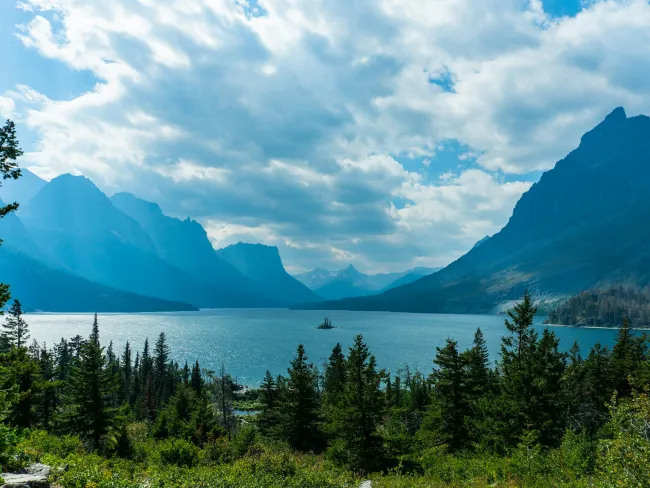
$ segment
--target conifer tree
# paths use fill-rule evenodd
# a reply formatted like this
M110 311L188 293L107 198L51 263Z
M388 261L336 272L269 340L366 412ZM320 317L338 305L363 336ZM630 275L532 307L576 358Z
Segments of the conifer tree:
M277 383L275 379L268 369L260 387L260 402L262 406L261 413L259 419L259 425L263 433L269 435L273 435L277 434L276 430L279 424L281 413L280 411L281 407L280 396Z
M383 461L382 443L377 429L386 410L384 395L381 389L382 373L377 371L375 358L370 352L361 335L357 335L349 352L346 362L347 381L340 400L328 414L330 423L328 428L338 437L339 461L350 465L353 469L364 472L370 472L380 467Z
M187 360L186 359L182 372L182 381L185 386L189 386L190 375L190 371Z
M466 379L467 387L466 391L472 401L476 399L490 390L492 386L492 377L487 346L484 336L480 328L477 328L474 338L473 347L463 354L467 370L467 377Z
M80 434L89 441L90 445L96 449L100 447L102 439L110 428L113 411L110 407L111 398L115 388L114 379L107 367L103 348L100 343L97 317L95 314L92 331L88 341L84 342L80 349L78 361L74 363L69 380L68 401L69 409L67 417L68 424L74 432Z
M513 334L513 337L504 338L502 341L505 347L510 348L514 348L517 360L519 360L527 347L530 347L536 340L536 333L531 329L537 309L533 304L532 299L527 289L523 297L522 301L516 304L513 309L508 310L507 314L510 320L506 319L505 323L507 330Z
M161 332L156 342L154 349L153 371L154 373L154 384L157 396L158 399L162 402L167 401L167 396L164 391L166 384L166 378L169 355L169 347L166 341L166 337L164 332Z
M299 344L295 358L291 362L291 366L288 370L287 397L283 409L283 428L286 438L294 448L305 451L320 449L320 439L318 426L319 422L319 407L315 385L315 377L313 366L309 363L303 344Z
M612 350L610 365L610 384L617 393L619 398L623 398L629 396L633 390L629 380L635 373L639 363L639 355L636 350L638 346L636 341L627 316L623 316L622 324L618 331L615 344Z
M121 366L122 364L121 373L121 392L120 397L122 402L131 402L133 383L133 374L132 353L129 341L127 341L122 355Z
M435 406L434 411L439 423L438 427L442 440L453 450L461 448L467 440L468 434L466 428L465 417L470 413L468 379L465 360L466 356L460 354L457 348L457 342L451 339L447 339L446 344L443 348L436 348L437 352L434 362L437 368L432 375L434 383Z
M190 385L199 396L201 395L202 391L203 381L201 373L200 367L198 359L192 369L192 373L191 376Z
M0 391L7 392L13 390L18 396L11 406L9 418L13 425L23 428L27 428L33 425L35 418L35 409L36 399L38 392L38 363L30 357L26 348L22 347L20 348L14 347L7 353L0 355L0 367L6 368L6 374L0 380Z
M57 389L60 383L57 379L57 373L52 356L45 346L41 352L39 360L39 366L38 395L37 416L41 425L47 430L50 426L57 407Z
M0 186L2 186L2 180L11 179L17 179L22 175L16 161L23 153L19 146L16 134L15 125L13 121L7 120L4 126L0 128ZM5 305L10 300L11 296L8 284L0 282L0 315L3 315ZM18 203L15 202L4 205L0 205L0 219L4 218L8 213L15 211L18 207ZM0 246L2 241L0 238Z
M29 338L28 324L26 322L23 318L23 312L21 304L18 300L15 299L8 313L6 321L3 325L2 340L10 345L14 347L25 347Z
M325 371L324 388L324 402L327 404L331 404L335 403L345 388L346 379L345 358L342 352L342 347L340 343L337 343L333 349L328 361Z

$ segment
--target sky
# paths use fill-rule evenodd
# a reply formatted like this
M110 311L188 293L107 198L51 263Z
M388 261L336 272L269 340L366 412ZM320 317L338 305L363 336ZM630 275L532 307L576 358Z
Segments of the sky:
M0 4L0 44L3 48L0 76L0 116L15 119L25 155L20 164L47 179L63 173L85 174L109 195L123 190L160 204L166 214L201 221L216 248L240 241L277 245L288 271L299 272L317 267L339 269L351 264L367 272L399 271L416 266L444 266L505 225L518 199L541 175L580 143L580 138L617 106L624 106L629 116L650 112L650 2L644 0L248 0L3 0Z

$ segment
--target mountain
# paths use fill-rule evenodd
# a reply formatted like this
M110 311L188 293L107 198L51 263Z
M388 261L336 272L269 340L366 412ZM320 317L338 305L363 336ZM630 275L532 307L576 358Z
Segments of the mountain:
M0 247L0 276L3 282L10 284L12 296L20 300L27 311L69 312L142 312L195 310L195 307L186 303L173 302L121 291L97 284L74 275L63 268L46 264L49 257L34 241L31 235L15 213L10 213L0 220L0 236L4 241Z
M354 266L350 265L346 268L335 271L331 271L320 268L294 276L300 281L314 291L323 298L331 300L355 296L362 296L374 293L399 277L403 276L403 273L394 273L370 275L360 272Z
M360 272L350 264L347 268L335 271L331 271L320 268L294 276L300 281L325 299L333 300L350 297L370 295L399 285L400 281L404 280L401 284L416 280L425 275L438 269L428 268L414 268L405 272L389 273L371 275Z
M387 286L382 289L381 292L391 289L416 281L425 276L429 275L442 269L441 267L433 268L421 267L417 267L410 270L403 276L394 281Z
M2 246L10 249L17 250L37 258L43 259L45 256L42 249L34 242L31 236L18 217L15 212L9 212L4 218L0 219L0 237L3 241ZM4 206L5 202L0 199L0 207Z
M592 130L583 136L578 147L546 173L520 198L506 227L442 270L411 283L377 295L316 304L318 309L379 310L411 312L483 313L491 311L501 302L520 298L526 288L539 297L572 295L586 289L613 282L629 282L644 286L650 283L650 227L645 225L650 216L650 118L646 116L627 117L623 108L617 108Z
M77 313L81 312L98 313L118 312L123 313L197 310L192 305L133 294L101 285L48 266L37 260L17 251L1 246L0 251L0 273L2 281L11 285L10 291L13 297L19 299L26 311L40 311Z
M21 177L16 180L12 179L3 180L0 189L0 198L8 203L18 202L23 204L27 202L45 186L47 182L25 168L21 168Z
M129 193L119 193L110 198L115 207L138 222L152 240L158 254L161 258L193 276L209 283L220 290L220 293L230 295L233 306L267 306L286 305L286 302L278 303L274 300L265 296L265 292L252 280L244 275L229 263L219 257L212 245L204 228L197 222L189 218L182 220L166 216L157 204L140 199Z
M491 237L489 236L485 236L474 244L473 248L475 248L479 246L485 242Z
M288 274L284 268L277 248L260 244L249 244L241 242L216 251L220 257L248 278L252 280L260 287L265 290L270 297L290 305L318 301L320 297L306 286Z
M51 258L50 264L91 281L116 289L177 302L188 303L202 307L249 306L249 297L233 292L226 287L218 288L190 274L160 257L153 241L137 221L116 208L110 200L88 179L81 176L63 175L52 180L21 209L20 217L33 238Z

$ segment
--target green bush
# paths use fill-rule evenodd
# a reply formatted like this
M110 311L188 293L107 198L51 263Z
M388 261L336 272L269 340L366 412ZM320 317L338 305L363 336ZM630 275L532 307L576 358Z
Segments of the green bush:
M158 446L158 455L160 464L177 466L192 467L198 464L199 452L198 447L188 441L181 439L169 439L161 442Z

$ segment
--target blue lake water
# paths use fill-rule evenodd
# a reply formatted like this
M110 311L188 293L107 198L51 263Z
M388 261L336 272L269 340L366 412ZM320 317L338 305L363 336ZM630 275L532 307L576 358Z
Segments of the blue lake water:
M142 349L146 337L152 346L160 332L165 332L174 359L183 364L186 360L192 364L197 358L203 367L217 370L223 361L226 368L240 383L252 386L260 383L267 369L274 374L285 373L299 343L303 343L310 361L321 367L337 342L349 347L357 334L362 334L380 366L394 372L408 364L410 368L430 373L436 348L443 345L447 336L457 340L462 350L471 345L476 328L480 327L485 335L492 360L498 359L501 337L507 332L502 315L462 315L332 311L327 313L336 329L318 331L315 327L323 320L324 311L295 311L283 309L219 309L194 312L147 314L107 314L99 316L100 336L103 345L113 342L116 351L121 352L127 339L136 350ZM92 314L30 314L25 317L30 326L31 338L50 346L64 337L69 338L79 334L87 338L92 327ZM577 339L584 354L597 342L612 346L617 330L564 327L551 327L560 339L561 348L567 351Z

